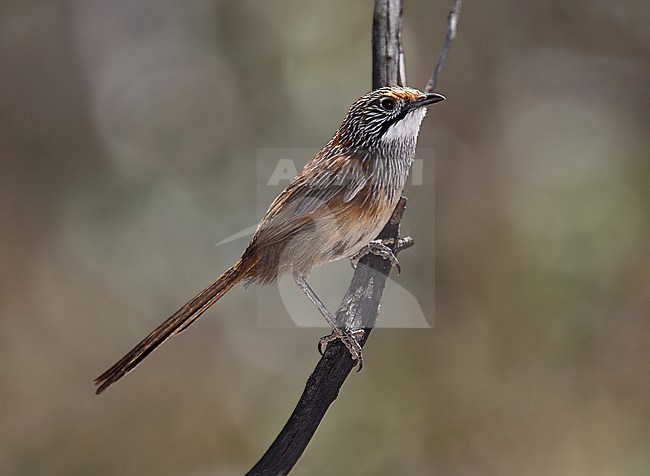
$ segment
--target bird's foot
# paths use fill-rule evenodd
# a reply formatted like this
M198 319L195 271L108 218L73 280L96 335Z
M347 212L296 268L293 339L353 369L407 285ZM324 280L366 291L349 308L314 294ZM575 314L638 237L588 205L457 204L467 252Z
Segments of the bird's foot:
M323 356L328 344L336 340L341 340L348 350L353 360L358 366L358 372L363 368L363 362L362 349L360 343L360 341L366 333L363 329L352 330L345 328L335 327L330 335L322 337L319 341L318 346L319 353Z
M397 268L398 275L401 274L401 268L400 264L392 250L387 245L395 244L395 239L377 239L372 241L365 246L358 252L350 258L352 266L356 269L359 261L362 257L370 253L390 261L391 265ZM399 245L400 238L397 241Z

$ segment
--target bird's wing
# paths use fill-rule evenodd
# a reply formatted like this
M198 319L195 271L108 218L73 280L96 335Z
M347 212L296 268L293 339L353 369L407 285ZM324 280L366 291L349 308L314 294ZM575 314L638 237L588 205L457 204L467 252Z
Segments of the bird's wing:
M319 217L334 215L345 212L353 200L367 184L370 178L368 167L363 160L364 156L355 157L339 154L325 160L314 160L303 169L274 201L261 221L253 239L259 247L271 245L292 237L297 233L312 227Z

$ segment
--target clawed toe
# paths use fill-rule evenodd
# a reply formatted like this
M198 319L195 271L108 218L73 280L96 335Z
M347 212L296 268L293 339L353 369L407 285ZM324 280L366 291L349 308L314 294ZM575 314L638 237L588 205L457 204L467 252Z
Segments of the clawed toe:
M374 254L390 261L391 265L397 268L398 275L401 274L401 268L400 264L392 250L387 245L395 243L394 239L382 240L378 239L372 241L358 252L350 258L352 266L356 269L359 261L362 257L370 253Z
M365 333L363 329L351 330L348 329L334 328L331 334L323 337L319 340L318 347L319 353L323 356L328 344L336 340L341 340L348 350L353 360L357 362L359 372L363 366L362 348L359 342L363 337Z

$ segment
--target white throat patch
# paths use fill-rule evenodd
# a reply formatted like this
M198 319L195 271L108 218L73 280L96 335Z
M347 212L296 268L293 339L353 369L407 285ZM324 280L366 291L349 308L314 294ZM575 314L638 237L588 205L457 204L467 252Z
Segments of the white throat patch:
M427 107L422 107L408 112L405 118L391 125L381 138L382 141L394 141L414 139L417 137L421 123L427 112Z

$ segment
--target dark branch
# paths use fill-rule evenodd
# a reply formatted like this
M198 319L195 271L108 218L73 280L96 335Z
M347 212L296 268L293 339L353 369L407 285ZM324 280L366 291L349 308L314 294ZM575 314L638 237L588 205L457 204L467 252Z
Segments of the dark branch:
M337 398L340 389L356 363L345 346L341 341L335 341L328 345L323 355L308 380L298 403L286 424L267 451L247 475L270 475L287 474L299 459L332 402ZM371 253L361 259L337 316L340 321L350 306L356 306L355 317L365 323L365 334L361 342L363 347L375 323L382 294L391 266L390 262ZM397 240L399 234L399 224L406 205L406 200L403 196L389 221L378 237Z
M304 451L329 407L339 394L340 389L356 363L342 341L334 341L328 345L325 352L307 381L304 391L291 416L272 444L248 475L287 475ZM360 260L349 288L337 313L337 318L341 325L354 329L364 328L365 332L360 344L363 348L375 325L385 284L392 267L390 262L373 254L368 254ZM373 47L373 89L389 85L403 85L405 81L405 71L401 32L402 0L376 0L373 21L372 43ZM377 238L392 242L390 246L395 254L413 245L411 237L399 238L400 223L408 200L402 196L391 218ZM446 41L432 81L434 85L455 32L455 27L461 0L457 0L449 20L453 17L454 26Z
M346 348L340 340L328 345L324 354L306 383L305 389L289 420L266 452L248 474L253 475L267 475L287 474L300 457L332 402L337 398L339 391L355 364ZM373 55L373 89L388 85L403 84L403 52L401 42L401 19L402 7L401 0L376 0L373 21L372 43ZM345 319L349 309L355 307L355 322L360 323L356 328L363 326L366 331L361 343L363 347L376 321L381 298L387 277L391 269L391 263L371 253L360 260L349 288L337 313L337 317L342 324L348 325ZM397 241L399 236L399 225L407 200L402 197L391 219L379 236Z
M445 39L440 52L438 60L431 77L428 82L425 88L425 92L433 92L436 86L452 42L456 36L458 20L461 8L462 0L454 0L454 4L448 16L448 26Z
M402 0L376 0L374 9L372 37L373 68L372 83L373 89L391 85L404 85L406 80L405 73L403 47L401 39L402 9Z

